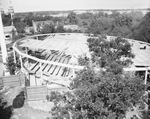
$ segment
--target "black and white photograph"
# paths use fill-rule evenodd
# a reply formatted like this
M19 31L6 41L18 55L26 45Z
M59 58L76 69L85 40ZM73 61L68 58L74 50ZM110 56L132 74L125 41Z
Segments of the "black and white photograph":
M150 119L150 0L0 0L0 87L0 119Z

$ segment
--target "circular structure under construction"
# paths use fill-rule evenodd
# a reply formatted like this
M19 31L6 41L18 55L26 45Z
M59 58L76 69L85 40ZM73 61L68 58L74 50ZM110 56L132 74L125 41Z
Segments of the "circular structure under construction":
M21 70L29 76L31 86L38 85L42 85L49 81L53 81L65 85L69 84L69 82L71 78L75 77L75 71L78 70L83 69L83 66L79 66L78 63L78 57L82 55L87 55L85 56L90 57L90 54L89 49L87 43L88 36L84 34L78 33L58 33L54 34L42 34L38 35L28 36L15 42L13 46L15 62L18 55L21 63ZM126 68L123 70L128 71L146 71L150 70L150 54L150 44L143 42L130 39L127 39L132 46L132 50L135 55L135 57L132 61L134 62L133 63L132 67ZM106 38L111 39L115 37L109 36Z

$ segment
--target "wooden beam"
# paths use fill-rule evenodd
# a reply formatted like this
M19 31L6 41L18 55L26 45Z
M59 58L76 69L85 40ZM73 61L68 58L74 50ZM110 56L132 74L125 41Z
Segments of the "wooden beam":
M40 76L41 80L43 80L43 76L42 67L42 63L40 61Z
M16 65L16 56L14 48L13 50L14 62Z
M146 86L147 82L147 78L148 70L146 70L145 73L145 78L144 83Z

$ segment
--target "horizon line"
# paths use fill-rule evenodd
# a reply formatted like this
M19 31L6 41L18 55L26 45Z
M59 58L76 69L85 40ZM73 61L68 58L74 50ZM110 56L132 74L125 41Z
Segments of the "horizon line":
M64 12L67 11L65 12L70 11L89 11L87 10L92 11L92 10L95 11L101 11L99 10L104 11L108 11L106 10L111 11L119 10L117 11L122 10L150 10L150 6L148 9L148 7L146 8L126 8L128 9L122 8L123 9L118 8L114 8L108 9L110 8L97 9L99 8L86 9L82 8L84 9L74 9L70 10L72 9L64 10L46 10L40 11L42 10L38 11L39 10L32 11L28 11L14 12L17 13L22 13L35 12L51 12L49 11L56 12L62 12L60 11ZM14 11L15 11L15 10L14 9Z

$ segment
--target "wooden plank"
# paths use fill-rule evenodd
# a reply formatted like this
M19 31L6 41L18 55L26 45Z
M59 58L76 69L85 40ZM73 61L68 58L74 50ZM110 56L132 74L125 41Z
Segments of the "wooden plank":
M64 57L63 61L60 63L67 63L67 58L71 59L69 58L71 58L70 55L66 55L68 56ZM54 75L58 75L60 70L61 70L62 67L60 66L58 66L58 69L56 74Z
M45 59L47 60L51 60L54 55L52 54L57 54L57 51L51 51L52 53L47 55L49 56ZM44 70L48 64L42 63L42 70L43 72L43 68ZM39 66L35 71L36 74L39 74L40 73L39 69L41 68Z
M34 68L33 66L32 72L36 73L40 68L40 65L38 61L36 65L35 66ZM49 54L46 54L46 59L45 59L46 61L49 56Z
M54 56L56 54L52 53L54 54L49 54L48 58L45 60L51 60ZM48 64L42 63L42 71L44 71L44 70ZM37 74L39 74L40 70L39 72L40 66L36 71Z
M47 71L51 69L50 68L54 65L52 64L48 65L50 64L48 64L44 71L45 72L49 72ZM55 61L57 56L58 55L54 55L54 56L51 61Z
M31 67L30 66L30 71L34 72L35 74L35 68L36 70L39 66L39 62L35 62L37 63Z
M27 93L31 93L35 91L37 93L40 91L45 91L47 88L47 86L33 86L25 88L30 92Z
M37 88L27 89L28 93L28 94L37 93L46 92L46 88L44 87L40 87L42 88Z
M20 81L19 78L15 78L14 77L10 78L3 78L3 82L11 82L16 81Z
M47 91L47 87L45 86L36 86L38 87L34 86L33 87L29 87L25 88L27 89L27 99L30 100L46 100Z
M65 66L66 70L63 70L63 74L62 72L61 76L65 76L67 71L70 69L66 67ZM66 64L68 64L68 63L70 59L71 58L67 58Z
M66 77L70 78L73 77L73 69L70 69L69 73L68 71L68 76Z
M3 84L5 85L3 86L10 86L11 87L12 86L17 87L15 86L20 86L20 82L8 82Z
M47 65L49 65L44 63L42 66L42 71L44 71L46 67ZM51 54L47 60L51 60L54 56L56 54Z
M57 65L53 65L51 68L51 69L50 73L48 69L48 71L52 76L53 74L54 73L56 68L57 68ZM58 56L55 61L56 62L60 62L62 56Z
M13 75L5 77L3 77L3 82L9 82L13 81L11 82L18 81L24 81L25 79L25 75L24 74L22 75L17 75L13 76Z
M45 100L46 100L46 97L47 93L43 93L39 94L36 94L28 95L27 99L28 97L28 100L32 101Z
M17 75L7 76L2 77L3 79L3 85L6 86L19 86L23 84L25 84L25 75L23 74L19 75Z
M60 66L59 74L56 75L60 76L64 76L62 75L64 71L63 71L65 67ZM66 64L68 62L68 58L71 58L69 57L65 58L64 64Z
M55 70L55 74L53 75L58 75L58 74L60 70L61 66L57 66ZM60 61L62 63L64 63L65 59L66 56L63 56Z
M68 77L70 72L71 72L71 68L69 68L65 76L66 77Z
M31 65L33 66L28 69L32 71L39 63L40 62L36 62L35 65ZM42 55L45 55L45 52L43 52ZM44 51L44 50L43 49L43 51ZM47 55L46 56L47 58Z
M74 68L79 70L84 68L84 66L75 66L68 64L59 63L51 61L48 61L40 59L37 58L23 53L17 49L15 45L16 45L16 42L13 46L13 49L19 54L24 57L26 57L30 59L35 60L35 61L44 63L49 64L57 65L70 68Z

